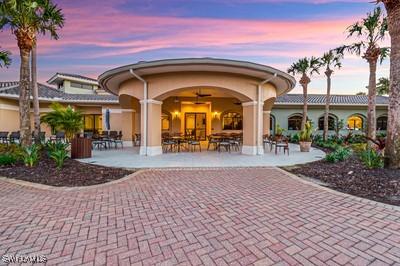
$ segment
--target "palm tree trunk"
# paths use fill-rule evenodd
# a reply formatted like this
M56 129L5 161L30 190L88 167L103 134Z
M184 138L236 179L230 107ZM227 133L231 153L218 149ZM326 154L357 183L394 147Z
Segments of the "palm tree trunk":
M376 78L377 60L370 60L369 63L370 74L369 81L368 101L367 122L367 136L370 138L375 139L376 135Z
M33 99L34 119L34 135L35 143L40 143L40 112L38 91L37 76L37 44L35 44L32 49L31 66L32 74L31 72L32 77L31 82L32 80L32 95Z
M330 104L331 80L331 74L332 74L330 69L327 69L325 73L327 77L327 89L326 100L324 118L324 125L323 136L323 140L326 141L328 137L329 123L329 118Z
M31 134L30 111L30 69L29 62L30 52L29 50L20 48L20 57L21 61L20 70L20 91L19 104L20 122L20 126L21 146L30 146L32 139Z
M388 4L386 5L388 16L389 32L391 36L391 50L390 71L391 75L390 84L388 120L387 136L385 154L385 166L389 168L398 169L400 168L400 70L399 72L400 66L400 4L392 1L392 5Z
M304 84L302 85L303 89L303 94L304 98L303 107L303 114L301 126L301 130L304 130L307 122L308 110L308 85L306 84Z

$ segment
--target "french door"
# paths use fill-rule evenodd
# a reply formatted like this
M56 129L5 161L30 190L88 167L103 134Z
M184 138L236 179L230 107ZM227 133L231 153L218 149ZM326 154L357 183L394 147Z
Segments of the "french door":
M185 113L185 134L188 135L194 136L197 140L206 140L206 113Z

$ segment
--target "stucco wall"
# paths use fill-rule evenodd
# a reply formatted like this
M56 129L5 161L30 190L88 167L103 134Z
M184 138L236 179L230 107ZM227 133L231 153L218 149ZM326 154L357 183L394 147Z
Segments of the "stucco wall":
M286 133L295 133L296 131L292 130L288 130L288 118L294 114L302 114L302 106L289 106L275 105L272 109L271 115L275 118L275 125L279 123L280 126L286 130ZM338 117L339 120L343 119L346 127L347 119L354 114L359 114L365 117L367 116L367 106L346 106L348 107L331 106L330 113ZM318 119L325 114L324 113L325 107L323 106L308 106L308 116L310 120L314 122L314 127L317 128L318 124ZM383 107L377 107L377 118L382 115L387 114L387 108ZM346 130L343 130L342 133L346 133ZM316 131L320 133L322 131Z

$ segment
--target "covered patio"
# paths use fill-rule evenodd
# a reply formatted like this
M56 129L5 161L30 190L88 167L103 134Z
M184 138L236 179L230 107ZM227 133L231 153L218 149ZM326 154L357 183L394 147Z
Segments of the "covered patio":
M303 153L299 151L299 146L294 144L290 144L290 155L284 154L282 150L276 154L274 151L270 152L267 148L263 155L255 156L244 155L240 152L220 152L212 150L207 151L206 143L203 143L202 152L190 152L168 153L151 157L141 156L139 147L131 147L117 150L113 149L109 150L94 150L92 158L79 160L83 162L112 167L135 168L163 168L186 167L241 167L286 166L306 163L322 159L326 155L323 151L312 148L309 153Z

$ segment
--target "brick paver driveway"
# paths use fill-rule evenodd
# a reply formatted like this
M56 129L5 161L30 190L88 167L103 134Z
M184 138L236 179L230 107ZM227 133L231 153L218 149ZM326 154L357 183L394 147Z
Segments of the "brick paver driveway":
M145 171L116 184L80 190L43 190L0 181L0 254L26 254L47 255L48 264L91 265L143 264L186 265L224 265L271 264L366 265L371 263L377 265L398 264L400 260L400 211L395 210L323 189L300 181L275 168L250 169L169 170L153 170Z

